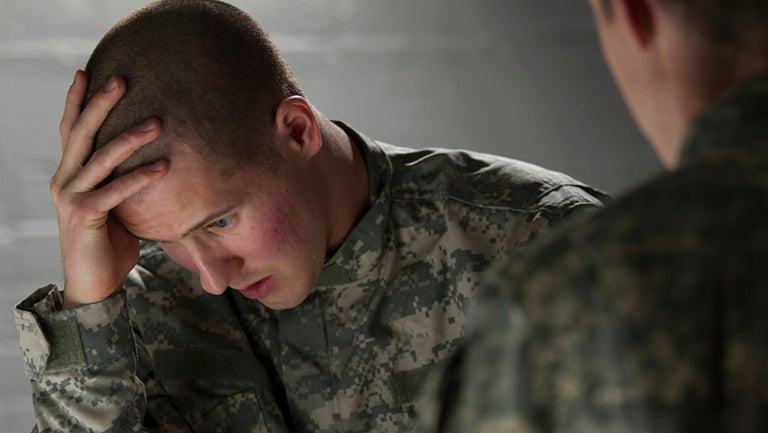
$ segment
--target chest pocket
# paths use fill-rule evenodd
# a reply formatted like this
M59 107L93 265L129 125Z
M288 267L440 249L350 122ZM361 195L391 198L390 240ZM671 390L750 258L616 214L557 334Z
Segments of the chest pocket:
M181 414L193 431L200 432L279 432L288 431L284 420L272 393L272 387L265 369L252 353L243 351L207 349L162 349L154 352L155 376L165 389L171 402Z

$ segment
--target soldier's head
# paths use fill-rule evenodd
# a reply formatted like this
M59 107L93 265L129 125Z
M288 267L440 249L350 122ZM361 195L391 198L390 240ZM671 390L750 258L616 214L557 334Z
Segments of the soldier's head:
M768 72L768 2L761 0L588 0L593 9L604 55L628 106L640 128L651 142L665 165L671 168L676 166L683 137L691 120L705 108L739 83Z
M154 143L145 146L117 170L118 174L160 158L181 142L190 146L213 162L229 168L252 163L267 165L275 163L275 154L271 141L276 108L285 98L302 93L290 70L261 27L244 12L228 4L206 0L167 0L148 5L117 23L102 39L94 50L86 66L89 78L88 101L114 74L123 77L127 83L126 93L110 114L96 136L95 148L99 148L128 128L150 118L159 118L163 124L163 132Z
M308 104L283 60L259 26L247 14L231 6L210 0L170 0L151 4L119 22L97 45L86 67L89 78L88 100L114 75L125 78L125 93L106 119L96 138L96 147L118 148L122 140L112 140L125 130L152 117L163 122L157 140L146 145L112 173L112 181L132 168L162 159L168 162L167 175L112 209L112 215L135 237L157 242L174 261L199 274L204 290L219 295L230 286L272 308L290 308L305 300L319 276L326 253L343 233L329 208L327 160L321 127L326 121Z

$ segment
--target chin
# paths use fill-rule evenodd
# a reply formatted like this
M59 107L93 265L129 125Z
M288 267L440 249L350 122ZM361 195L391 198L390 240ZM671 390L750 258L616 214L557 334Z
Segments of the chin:
M264 306L272 310L277 311L288 310L294 308L302 302L291 303L273 302L275 303L264 300L259 300Z
M267 298L259 300L264 306L272 310L278 311L291 309L296 307L302 303L307 298L308 294L306 295L297 297L293 296L287 299L276 299L272 300Z

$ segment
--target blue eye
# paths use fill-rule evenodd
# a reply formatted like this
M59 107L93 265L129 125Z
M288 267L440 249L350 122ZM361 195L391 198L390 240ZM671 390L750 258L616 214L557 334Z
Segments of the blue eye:
M231 218L232 217L228 216L227 217L221 218L209 224L208 227L211 228L221 229L225 228L229 226L231 222Z

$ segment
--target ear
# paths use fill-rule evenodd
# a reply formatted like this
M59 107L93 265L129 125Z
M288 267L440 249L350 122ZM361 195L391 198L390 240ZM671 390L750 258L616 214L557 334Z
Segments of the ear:
M275 116L275 125L276 143L289 146L308 158L314 156L322 146L322 139L319 125L311 105L306 99L300 96L292 96L283 100L278 106Z
M655 0L618 0L621 17L628 25L635 40L641 48L647 48L651 43L655 35L656 27L656 14L658 5Z

